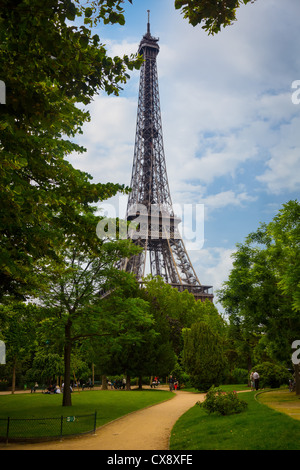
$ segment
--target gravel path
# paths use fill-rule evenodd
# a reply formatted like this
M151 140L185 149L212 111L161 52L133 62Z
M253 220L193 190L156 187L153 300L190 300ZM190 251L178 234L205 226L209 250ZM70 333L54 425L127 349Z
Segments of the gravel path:
M0 448L3 450L168 450L171 431L177 419L197 402L203 400L205 395L181 391L176 391L173 398L167 401L130 414L116 420L101 427L96 430L96 434L59 441L42 443L17 445L12 443Z

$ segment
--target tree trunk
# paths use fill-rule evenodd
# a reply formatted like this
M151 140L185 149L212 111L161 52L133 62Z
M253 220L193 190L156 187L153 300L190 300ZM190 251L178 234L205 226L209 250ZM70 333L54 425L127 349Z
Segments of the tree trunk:
M129 375L126 375L126 390L131 390L131 380Z
M11 393L13 394L15 393L16 379L16 357L14 357L13 365L12 378L12 389Z
M296 395L300 395L300 365L298 364L294 364L295 375L296 389Z
M102 375L102 390L107 390L107 379L106 375Z
M64 379L63 402L63 406L72 406L71 393L70 387L71 363L71 327L72 323L69 319L65 327L65 336L64 359Z
M138 381L138 389L141 390L142 390L142 376L139 376Z

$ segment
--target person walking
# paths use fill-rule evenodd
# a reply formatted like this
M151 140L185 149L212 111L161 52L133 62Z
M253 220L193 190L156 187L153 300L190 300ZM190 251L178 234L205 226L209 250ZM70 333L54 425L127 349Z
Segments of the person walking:
M169 382L169 387L170 391L173 391L174 387L174 377L173 379L172 375L170 375Z
M256 392L259 388L259 381L260 377L257 371L256 370L253 374L253 376L255 388Z

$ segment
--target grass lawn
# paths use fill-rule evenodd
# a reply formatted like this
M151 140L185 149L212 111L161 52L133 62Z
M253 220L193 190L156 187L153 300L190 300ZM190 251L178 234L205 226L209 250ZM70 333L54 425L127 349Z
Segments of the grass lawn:
M265 403L270 407L279 411L287 414L293 418L300 420L300 397L294 393L290 393L288 389L284 390L268 391L267 393L263 393L259 394L258 399L261 403Z
M177 422L173 428L170 443L170 450L300 450L300 421L292 418L271 408L260 401L260 396L266 398L268 393L261 394L255 399L256 392L239 393L239 399L247 401L248 405L247 410L239 414L227 416L221 416L214 414L208 415L203 409L196 405L183 415ZM228 387L219 387L225 390Z
M22 433L22 437L29 434L29 430L31 427L33 434L28 437L48 435L48 429L54 426L49 418L55 418L86 415L97 412L97 417L96 426L98 427L106 423L129 413L169 399L175 395L168 391L153 390L113 391L100 391L92 390L72 394L72 407L62 407L62 395L48 395L40 393L30 394L0 395L0 436L6 436L6 425L7 421L1 421L1 418L16 418L21 419L35 418L35 421L26 421L22 423L24 430ZM55 430L50 430L50 435L59 435L59 421L56 419ZM89 418L90 431L93 429L93 418ZM73 427L73 423L68 423L69 429ZM38 428L36 431L36 424L38 424ZM78 420L83 422L82 418Z

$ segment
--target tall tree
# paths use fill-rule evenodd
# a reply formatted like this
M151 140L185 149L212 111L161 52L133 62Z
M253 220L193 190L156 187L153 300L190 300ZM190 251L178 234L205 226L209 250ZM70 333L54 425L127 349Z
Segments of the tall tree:
M300 237L299 224L300 206L298 201L291 201L282 207L271 223L267 224L261 224L258 230L247 237L245 243L237 245L237 250L234 254L233 268L229 276L219 293L219 298L230 318L236 316L241 319L241 327L249 334L263 334L268 340L274 358L291 366L292 348L292 342L300 339L299 298L300 287L299 264L300 256L299 245ZM300 387L299 364L294 364L297 387L297 394L300 394Z
M44 256L55 256L55 247L62 242L65 234L75 233L84 213L89 205L110 197L125 189L122 185L113 184L91 183L91 176L76 169L65 159L73 151L82 152L86 150L71 141L80 131L84 122L91 119L85 107L99 90L116 95L129 77L128 70L141 65L136 57L109 57L106 48L100 41L99 36L91 33L91 26L100 22L125 24L121 0L100 0L88 3L78 0L0 0L0 60L1 78L6 84L6 104L0 106L0 194L1 198L0 219L1 240L0 251L0 297L8 293L23 295L28 293L30 287L38 283L32 272L34 261Z
M164 283L163 279L159 277L153 279L150 277L145 280L145 288L141 291L141 295L148 300L155 316L160 318L159 322L164 322L169 331L169 337L176 355L179 356L183 346L181 333L183 328L190 328L192 324L198 321L204 321L208 323L213 330L221 334L225 327L225 323L221 316L212 302L208 301L195 301L195 297L186 290L181 292Z
M12 386L12 394L14 394L16 387L16 374L18 366L19 366L27 360L29 355L34 352L36 340L36 334L37 320L40 315L40 311L35 305L22 303L23 302L10 302L5 305L0 305L0 329L3 340L6 346L6 370L10 370Z
M292 307L295 312L300 312L300 203L296 200L292 200L284 205L268 226L267 230L274 243L270 248L270 255L278 271L279 281L278 285L281 291L292 300Z
M199 390L206 391L213 385L218 386L224 376L224 372L226 365L226 360L223 345L223 341L219 335L211 329L207 323L203 322L194 323L191 328L183 330L184 344L183 357L183 361L185 369L190 376L192 385Z
M65 246L61 248L58 260L45 259L40 265L41 271L40 276L43 280L38 297L43 306L48 308L48 316L43 322L43 327L48 329L50 341L55 340L63 343L64 351L64 386L63 406L71 406L70 382L71 370L71 354L72 348L76 342L96 336L111 336L130 335L130 325L138 315L141 323L146 321L138 306L134 309L121 304L117 307L116 300L116 293L122 284L129 285L136 282L131 275L120 271L114 267L116 262L123 258L136 253L139 249L128 240L122 240L114 242L100 242L89 251L86 246L81 252L78 247L78 239L72 244L68 239ZM104 293L111 293L111 297L115 299L115 316L107 306L108 300L102 299Z

